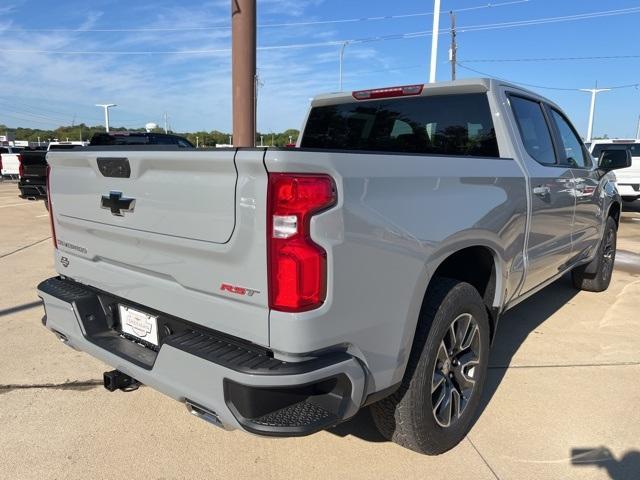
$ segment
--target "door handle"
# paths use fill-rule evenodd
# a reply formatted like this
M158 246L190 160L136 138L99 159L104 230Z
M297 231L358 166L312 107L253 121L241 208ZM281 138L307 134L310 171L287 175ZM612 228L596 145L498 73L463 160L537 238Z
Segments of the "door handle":
M538 196L542 197L546 197L550 195L551 189L547 186L540 185L538 186L533 188L533 193Z

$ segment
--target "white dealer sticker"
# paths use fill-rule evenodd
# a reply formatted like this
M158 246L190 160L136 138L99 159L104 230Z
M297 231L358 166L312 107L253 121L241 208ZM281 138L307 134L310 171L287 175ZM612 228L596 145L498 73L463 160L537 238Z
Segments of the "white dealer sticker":
M158 336L157 317L149 315L139 311L123 305L119 305L121 328L121 332L128 334L158 346Z

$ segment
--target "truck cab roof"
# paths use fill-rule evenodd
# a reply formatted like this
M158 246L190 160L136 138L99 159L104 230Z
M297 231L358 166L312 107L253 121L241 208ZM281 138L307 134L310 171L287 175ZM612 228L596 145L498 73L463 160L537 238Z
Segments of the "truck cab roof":
M511 90L518 91L524 95L543 101L561 110L559 106L543 96L515 84L494 78L472 78L466 79L425 84L397 86L360 90L349 92L338 92L321 94L314 97L311 102L311 107L330 105L353 102L354 100L361 101L373 100L383 98L392 98L418 96L428 96L473 93L485 93L500 87L506 87Z

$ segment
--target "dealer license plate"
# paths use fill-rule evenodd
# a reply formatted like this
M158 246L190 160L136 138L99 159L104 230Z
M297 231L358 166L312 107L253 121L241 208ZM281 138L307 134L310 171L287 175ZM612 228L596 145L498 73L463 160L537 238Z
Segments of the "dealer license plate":
M120 304L119 309L121 328L122 332L154 345L158 346L158 334L157 317L145 313Z

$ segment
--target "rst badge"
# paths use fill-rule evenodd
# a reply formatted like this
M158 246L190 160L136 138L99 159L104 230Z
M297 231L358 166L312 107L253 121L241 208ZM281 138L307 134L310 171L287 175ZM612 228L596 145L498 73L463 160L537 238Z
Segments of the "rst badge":
M243 287L235 286L230 284L222 283L219 290L226 292L231 293L242 296L246 296L251 297L255 295L260 293L260 291L253 289Z

